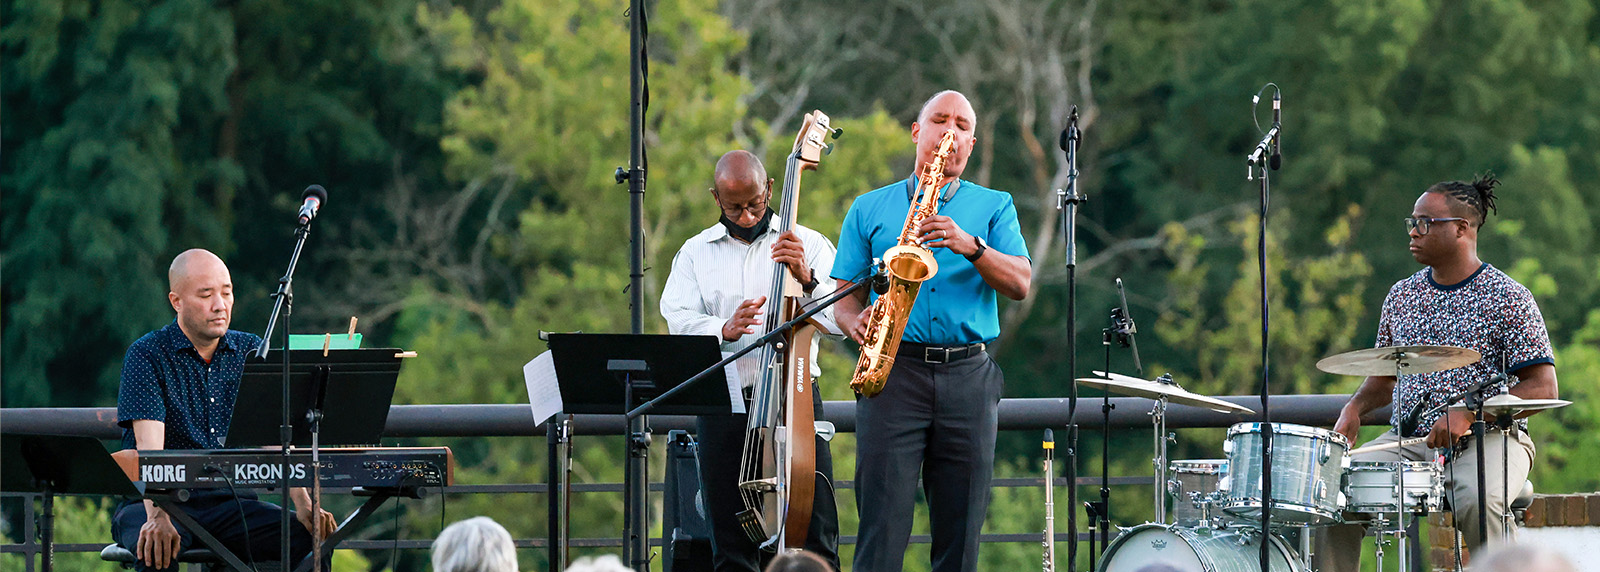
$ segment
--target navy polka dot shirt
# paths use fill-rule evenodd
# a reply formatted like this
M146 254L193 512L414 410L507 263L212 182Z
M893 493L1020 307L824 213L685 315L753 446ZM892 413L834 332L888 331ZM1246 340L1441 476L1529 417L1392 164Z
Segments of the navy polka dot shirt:
M123 427L123 448L136 448L132 424L136 420L155 420L165 422L165 449L222 449L230 422L247 356L259 346L261 339L254 334L229 330L221 340L208 365L200 356L175 321L165 327L145 335L130 346L122 367L118 401L118 424Z

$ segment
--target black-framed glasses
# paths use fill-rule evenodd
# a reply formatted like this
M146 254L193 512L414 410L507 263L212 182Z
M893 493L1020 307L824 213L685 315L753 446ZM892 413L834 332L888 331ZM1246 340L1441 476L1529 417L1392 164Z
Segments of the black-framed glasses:
M754 216L759 217L764 214L769 205L772 194L770 189L765 192L762 197L757 199L746 205L740 206L730 206L723 203L715 188L710 189L714 195L722 212L730 219L737 219L743 212L748 212Z
M1411 230L1415 230L1421 235L1428 235L1430 228L1430 224L1437 223L1457 221L1465 221L1465 218L1457 217L1444 217L1440 218L1424 217L1405 217L1405 222L1408 234Z

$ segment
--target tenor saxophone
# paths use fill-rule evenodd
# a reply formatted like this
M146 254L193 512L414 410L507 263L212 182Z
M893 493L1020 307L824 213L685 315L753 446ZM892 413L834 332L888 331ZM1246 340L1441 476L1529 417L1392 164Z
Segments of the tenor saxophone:
M947 131L940 140L932 160L925 164L919 175L913 202L896 246L887 250L882 257L888 277L888 288L872 306L859 360L851 381L851 387L864 397L873 397L883 390L908 318L921 284L937 273L937 264L930 249L919 241L919 228L925 219L937 214L940 190L944 181L944 165L954 146L954 131Z

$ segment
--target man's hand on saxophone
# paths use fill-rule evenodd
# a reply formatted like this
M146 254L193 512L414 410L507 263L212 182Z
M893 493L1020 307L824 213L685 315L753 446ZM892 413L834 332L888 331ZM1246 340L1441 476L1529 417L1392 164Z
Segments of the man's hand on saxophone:
M866 303L867 297L865 290L859 290L853 294L839 300L835 306L835 319L840 331L859 344L863 344L867 333L871 307ZM836 280L837 285L836 290L842 290L851 287L854 283L849 280Z
M950 217L942 215L934 215L923 220L919 228L919 238L925 247L934 248L947 248L958 254L969 256L977 252L978 248L975 238L961 229Z

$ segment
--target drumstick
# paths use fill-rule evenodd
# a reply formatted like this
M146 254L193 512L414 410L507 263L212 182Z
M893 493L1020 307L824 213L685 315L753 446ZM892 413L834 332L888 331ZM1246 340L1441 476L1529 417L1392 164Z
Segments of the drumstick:
M1362 447L1348 451L1348 454L1352 455L1403 447L1427 442L1427 437L1418 437L1405 439L1393 442ZM1471 435L1470 429L1463 436Z

